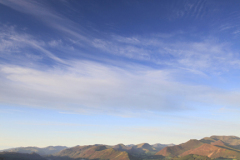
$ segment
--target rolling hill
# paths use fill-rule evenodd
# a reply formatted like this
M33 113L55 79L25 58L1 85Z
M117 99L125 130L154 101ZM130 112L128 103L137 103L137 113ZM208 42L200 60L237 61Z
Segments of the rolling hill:
M61 151L57 154L55 155L55 159L58 158L64 158L79 159L77 158L86 159L99 159L119 160L130 160L137 159L125 151L118 151L112 148L108 148L104 145L96 146L89 145L91 146L78 146L67 149Z
M235 136L213 136L209 137L216 141L220 140L226 144L226 145L236 149L240 149L240 138Z
M6 158L3 160L14 160L18 159L35 160L81 160L79 159L88 160L171 160L185 160L189 159L198 160L223 159L240 159L240 138L235 136L212 136L210 137L206 137L199 140L192 139L184 143L177 145L171 145L157 144L151 145L147 143L143 143L135 145L130 145L118 144L113 146L98 144L95 145L77 146L69 148L61 146L50 146L45 148L31 147L22 147L10 149L0 153L0 158ZM42 156L38 155L41 154Z
M158 155L162 155L166 157L183 157L189 155L195 155L206 156L210 158L233 158L240 159L240 150L238 149L240 140L240 138L239 138L235 136L213 136L209 137L206 137L200 140L191 140L185 143L183 143L179 145L166 147L157 153L155 154Z
M228 148L224 148L216 146L209 144L204 144L199 147L191 150L189 150L180 155L181 156L185 156L190 154L194 154L204 156L208 156L210 158L217 158L221 157L226 158L235 158L239 159L240 157L240 152L233 150L232 150Z
M125 144L118 144L112 147L114 149L120 151L125 151L132 155L137 156L135 157L139 157L153 155L165 147L169 145L167 145L158 143L153 145L151 145L147 143L142 143L140 144L128 146L123 145ZM169 144L172 145L174 144Z
M166 147L155 154L157 155L161 155L167 157L174 157L179 155L183 153L188 150L196 148L202 145L203 144L202 142L198 140L192 139L185 143L183 143L179 145L172 146Z
M118 144L112 147L112 148L119 151L128 151L132 149L132 146L126 146L123 144Z
M21 147L9 149L4 150L2 151L9 152L23 153L27 153L29 154L33 152L34 152L42 156L53 154L60 152L62 150L68 148L65 146L49 146L44 148L32 147Z

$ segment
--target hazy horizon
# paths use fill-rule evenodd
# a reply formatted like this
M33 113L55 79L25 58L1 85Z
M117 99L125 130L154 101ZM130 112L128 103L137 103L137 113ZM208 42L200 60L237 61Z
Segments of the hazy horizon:
M61 145L68 146L95 144L137 144L145 142L151 144L157 143L168 144L172 143L177 144L185 142L191 139L199 139L213 135L231 135L240 136L240 118L240 73L240 32L239 11L240 1L236 0L227 1L221 0L187 0L183 1L173 0L150 1L136 0L122 0L118 1L104 0L80 1L72 0L0 0L0 144L0 148L10 148L22 146L36 146L40 147Z
M8 148L7 146L1 146L4 148L0 148L0 150L3 150L15 148L28 147L33 147L42 148L51 147L49 146L45 146L41 147L37 146L20 146L12 147ZM77 146L81 146L94 145L106 145L110 146L119 145L117 144L83 144L85 145L81 145L69 146L65 146L68 147L69 148ZM123 144L127 146L128 145L138 145L136 144ZM157 144L163 144L161 143L154 143ZM172 143L170 144L165 144L168 145L174 144ZM63 146L65 145L56 145L59 146ZM155 144L151 144L149 145L153 145ZM179 144L175 144L173 145L177 145ZM148 142L143 142L146 143ZM118 143L121 144L123 143ZM140 144L142 144L141 142ZM54 145L53 147L55 147Z
M70 146L65 146L68 147L69 148L77 146L81 146L96 145L105 145L112 146L120 144L122 144L126 146L129 145L137 145L145 143L148 143L150 145L158 144L167 145L178 145L184 143L186 143L186 140L185 142L177 143L164 143L158 142L152 143L144 142L136 144L129 144L131 143L127 144L121 143L113 144L115 143L109 144L104 144L106 143L100 144L97 143L93 144L85 144ZM28 147L32 147L43 148L54 146L52 147L59 146L63 146L65 145L58 144L60 145L56 145L52 146L54 145L44 146L35 146L37 145L33 146L35 145L31 146L16 146L12 147L6 146L1 146L0 150L2 150L14 148ZM211 135L214 136L236 136L234 135ZM190 137L187 141L192 140ZM204 138L206 137L202 137L201 139ZM196 139L199 140L200 140L200 139Z

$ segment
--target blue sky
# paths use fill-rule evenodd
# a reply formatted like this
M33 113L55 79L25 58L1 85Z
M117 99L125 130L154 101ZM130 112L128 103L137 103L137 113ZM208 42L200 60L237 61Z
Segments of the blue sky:
M64 145L69 146L101 143L110 145L119 143L132 144L147 142L151 144L158 143L173 143L177 144L194 138L198 139L213 135L233 135L240 136L240 87L239 83L240 55L239 51L240 31L240 13L239 9L240 1L236 0L227 1L219 0L185 0L181 1L175 0L148 1L132 0L112 1L108 0L98 1L36 0L0 0L0 123L0 149L23 146L35 146L44 147L50 145Z

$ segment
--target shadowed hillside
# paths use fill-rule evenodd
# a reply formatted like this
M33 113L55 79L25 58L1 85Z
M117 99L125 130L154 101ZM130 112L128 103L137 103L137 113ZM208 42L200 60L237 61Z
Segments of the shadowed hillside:
M118 144L112 147L112 148L119 151L128 151L132 149L132 146L126 146L123 144Z
M126 146L123 144L119 144L112 147L114 149L120 151L125 151L134 156L139 157L148 156L153 155L165 147L168 146L168 145L158 143L153 145L151 145L147 143L141 143L141 144ZM171 144L169 145L174 145L175 144Z
M133 146L129 152L130 153L136 156L147 155L152 155L156 153L157 151L155 148L147 143L143 143Z
M48 160L35 153L28 154L26 153L22 153L6 152L0 152L0 160Z
M174 146L174 144L163 144L157 143L152 145L155 149L159 151L164 148L168 146Z

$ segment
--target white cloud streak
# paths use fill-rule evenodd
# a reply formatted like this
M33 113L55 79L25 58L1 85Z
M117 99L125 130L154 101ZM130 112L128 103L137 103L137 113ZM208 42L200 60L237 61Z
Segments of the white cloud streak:
M85 32L87 32L87 30L85 30L79 25L55 11L54 10L53 8L50 8L39 1L35 1L23 0L15 1L11 0L5 1L0 0L0 4L1 3L18 11L21 12L31 15L38 18L39 19L47 25L51 27L56 30L60 31L60 33L73 39L75 39L78 41L78 45L82 46L82 45L91 43L91 40L90 35L85 36Z
M153 94L154 90L150 92L143 89L148 86L147 82L143 87L139 88L144 83L145 79L138 79L139 75L132 74L118 68L113 68L89 62L81 62L83 63L78 63L72 68L68 68L67 73L58 69L48 72L44 72L31 69L12 66L14 67L5 67L1 68L2 75L4 74L6 80L8 80L7 84L3 84L3 89L1 95L2 102L14 102L21 104L36 105L55 106L53 107L81 111L90 109L103 110L117 110L121 108L144 108L148 105L149 108L159 108L166 109L164 100L161 102L162 97L152 97L148 94ZM144 73L151 77L159 79L159 81L164 78L161 72L155 73L148 72ZM138 102L138 98L142 97L141 103ZM164 86L159 86L158 89L164 89ZM158 99L158 102L152 101L152 99ZM8 83L10 79L11 83ZM153 89L153 86L149 86ZM154 92L157 92L156 88Z
M193 70L204 75L204 73L219 73L227 71L232 68L239 68L239 60L238 53L231 50L231 44L227 43L221 43L213 39L209 38L202 41L194 42L182 42L176 41L166 42L165 43L163 39L154 37L145 38L139 37L127 37L113 36L112 41L96 39L93 41L93 45L97 48L103 50L108 53L122 56L143 61L146 61L167 66L178 68L184 68L188 70Z
M140 111L177 111L193 109L195 103L205 105L225 105L229 107L239 107L240 102L237 98L240 92L228 92L215 90L206 86L190 85L182 84L173 80L173 72L166 70L157 70L135 66L135 69L131 71L124 70L120 68L87 61L70 62L73 65L63 70L61 66L56 66L52 70L45 71L16 66L8 66L2 65L0 70L1 80L1 84L0 99L1 103L24 105L35 107L72 111L82 113L97 113L122 114L136 110Z
M47 45L54 47L64 46L62 40L53 40L47 43L41 40L36 40L33 36L16 32L14 27L2 27L0 34L0 44L1 57L9 60L14 59L14 54L18 52L21 60L30 55L38 57L30 59L34 62L43 55L25 54L26 48L32 48L61 64L57 64L46 71L42 71L39 66L34 69L29 66L22 67L22 66L6 64L1 65L0 76L1 83L0 100L3 103L9 103L66 110L80 112L105 112L114 113L137 109L142 110L153 110L162 111L191 109L195 103L200 103L210 105L223 105L239 107L237 97L239 97L239 92L230 92L213 89L207 86L197 85L188 85L179 82L174 74L181 75L183 69L196 75L205 76L209 73L217 73L227 71L235 67L238 69L240 64L238 54L231 50L231 45L226 43L221 43L210 38L198 42L178 41L173 41L174 35L161 37L157 36L143 37L138 36L129 37L125 37L114 35L102 39L90 36L84 36L76 24L67 19L36 1L0 1L3 4L11 7L16 10L39 17L46 23L70 37L67 37L82 47L81 43L85 43L94 48L97 53L106 53L130 59L163 65L165 69L155 69L138 65L126 65L119 67L89 61L77 60L65 60L61 59L55 54L50 51ZM197 14L201 13L203 2L196 8L192 7ZM65 52L70 55L73 51L67 47ZM81 52L79 48L74 48L74 52ZM68 64L64 67L62 64ZM168 68L175 68L171 70Z
M0 52L2 53L0 56L1 57L6 58L10 58L10 59L14 57L13 54L17 54L18 56L22 56L29 57L26 51L24 52L23 50L27 48L33 48L43 53L48 57L56 61L62 63L66 63L61 59L59 58L55 55L46 49L44 48L45 44L43 41L39 41L34 39L31 35L27 34L23 34L19 33L16 32L13 26L4 26L0 28L0 45L1 43ZM35 57L32 53L30 58L37 57L37 56L40 57L40 55L35 55Z
M37 1L0 1L1 3L21 12L23 12L40 18L43 22L57 30L67 37L79 47L77 48L69 47L66 52L69 56L74 48L75 53L83 54L80 48L85 47L92 52L113 54L114 55L127 58L133 60L138 60L173 67L185 68L187 70L194 70L194 71L202 74L207 73L219 73L227 71L233 67L238 68L240 64L238 54L231 50L231 44L222 43L210 38L206 38L201 41L191 42L173 40L180 34L187 34L185 33L179 33L175 36L165 37L152 36L148 37L132 36L134 37L122 37L117 35L113 35L103 39L97 38L93 36L86 30L85 30L80 26L52 9ZM18 46L27 45L39 50L51 58L61 63L65 63L64 61L47 49L36 40L29 38L29 35L22 35L21 39L19 39L20 35L14 33L14 35L18 35L18 39L12 39L12 41L2 39L2 46L13 49L18 49ZM187 8L194 11L194 15L198 15L204 8L206 1L197 1L192 4L186 4ZM51 46L59 47L60 40L53 40L48 44ZM85 56L88 57L90 53L86 53Z

